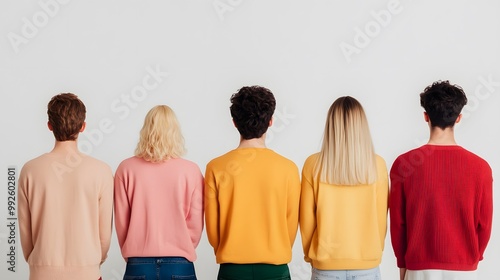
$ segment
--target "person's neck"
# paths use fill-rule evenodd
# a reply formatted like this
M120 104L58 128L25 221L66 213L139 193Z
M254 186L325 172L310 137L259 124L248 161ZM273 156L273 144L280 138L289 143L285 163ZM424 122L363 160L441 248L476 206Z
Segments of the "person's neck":
M454 132L453 127L448 127L444 129L442 129L438 127L431 127L430 130L430 137L428 143L428 144L433 145L457 145L457 144L454 137Z
M238 148L266 148L265 139L265 134L258 138L246 139L240 138L240 142Z
M76 140L61 141L57 141L56 139L54 147L51 152L52 153L62 153L75 152L79 153L77 142Z

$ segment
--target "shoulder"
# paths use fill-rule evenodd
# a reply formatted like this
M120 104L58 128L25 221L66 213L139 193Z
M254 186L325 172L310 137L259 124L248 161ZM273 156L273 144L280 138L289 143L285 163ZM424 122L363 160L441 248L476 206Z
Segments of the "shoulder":
M384 158L377 154L376 157L376 166L379 171L387 172L387 168L386 161L384 159Z
M112 173L112 170L110 166L105 162L101 160L88 155L82 154L82 161L86 163L89 168L91 168L97 172L110 173Z
M393 167L398 165L406 161L410 158L414 159L412 160L417 160L425 155L430 155L432 152L432 147L431 147L427 145L423 145L423 146L416 148L410 150L406 152L401 154L397 157L393 163Z
M277 164L289 169L298 170L298 168L296 164L290 159L274 151L269 149L265 155L268 156L270 162L269 163L274 165Z
M23 169L28 169L35 166L39 164L44 164L47 160L47 154L43 154L39 156L31 159L26 162L25 163L22 168Z
M230 160L233 156L234 152L234 150L232 150L222 155L216 157L211 160L207 163L207 169L210 168L216 168L222 164L224 164Z
M82 159L87 162L98 167L101 167L110 168L108 164L102 160L98 159L88 155L84 154L82 154Z
M314 168L319 158L320 154L321 153L315 153L307 157L305 161L303 166L303 170L310 170Z
M190 172L196 172L196 173L200 172L200 169L198 165L194 162L193 161L182 158L175 158L177 159L172 159L173 163L177 164L180 167L184 170Z
M307 157L304 164L308 164L315 163L318 159L320 154L318 153L314 153Z
M27 175L28 174L40 169L46 169L49 163L50 163L48 159L47 158L47 154L42 154L42 155L27 161L22 167L20 172L20 176L22 177Z
M488 162L484 159L478 155L464 148L462 148L463 155L464 154L467 158L467 160L471 162L471 166L475 166L477 169L481 169L488 170L491 172L491 168Z
M136 156L132 156L121 161L117 168L115 173L115 177L126 177L131 174L134 173L140 173L141 171L146 169L149 165L154 164Z
M139 165L143 164L144 160L135 156L134 156L127 158L121 161L118 168L124 168L130 166Z
M384 159L384 158L377 154L376 155L376 164L379 165L386 165L386 163Z

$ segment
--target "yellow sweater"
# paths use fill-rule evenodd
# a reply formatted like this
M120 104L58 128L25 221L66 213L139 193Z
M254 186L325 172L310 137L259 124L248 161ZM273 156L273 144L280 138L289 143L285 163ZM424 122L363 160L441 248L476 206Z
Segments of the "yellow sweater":
M378 156L376 162L378 173L378 180L373 185L358 185L354 186L332 185L318 182L314 172L314 167L319 154L314 154L307 159L304 165L302 175L302 187L300 209L300 225L305 261L311 262L313 267L322 270L331 270L368 269L376 267L380 264L383 250L387 224L388 194L388 182L387 169L384 160Z
M231 151L222 156L215 159L208 163L205 176L205 206L206 228L209 241L214 249L217 263L237 263L241 264L252 263L284 264L291 261L292 247L298 230L298 213L300 194L300 181L298 168L293 162L266 148L239 148Z

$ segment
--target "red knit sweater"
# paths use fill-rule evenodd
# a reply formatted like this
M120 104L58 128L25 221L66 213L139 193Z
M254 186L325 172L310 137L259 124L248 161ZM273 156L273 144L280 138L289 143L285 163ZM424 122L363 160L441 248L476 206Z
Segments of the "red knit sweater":
M488 163L476 155L459 146L447 146L425 145L399 156L394 163L390 172L391 185L390 196L390 223L391 239L398 267L414 270L431 269L457 270L466 271L475 270L482 257L490 237L492 218L492 172Z

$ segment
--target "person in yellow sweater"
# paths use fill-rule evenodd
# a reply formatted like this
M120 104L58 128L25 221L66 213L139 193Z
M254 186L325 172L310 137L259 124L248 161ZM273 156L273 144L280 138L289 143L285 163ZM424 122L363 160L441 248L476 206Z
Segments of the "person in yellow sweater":
M69 93L63 93L53 97L48 104L48 127L53 133L56 141L53 150L29 161L22 168L19 179L18 212L21 244L24 256L30 267L30 280L96 280L101 278L100 266L106 259L110 244L112 228L113 192L113 176L111 168L103 162L79 152L77 144L78 135L85 129L86 107L76 95Z
M232 96L230 110L233 121L240 134L240 142L238 147L219 157L212 160L207 164L205 176L205 213L207 236L216 256L216 262L220 264L218 280L277 279L290 279L288 264L291 260L292 250L298 227L298 216L300 193L300 180L298 168L292 161L267 148L265 143L266 131L271 124L276 102L272 92L266 88L257 86L242 88Z
M373 280L381 278L379 268L386 234L388 205L388 176L385 161L379 156L375 154L365 113L360 103L354 97L346 96L337 99L329 108L321 151L307 158L304 164L302 174L302 186L300 208L300 227L305 261L312 264L312 280L338 279L359 279Z

